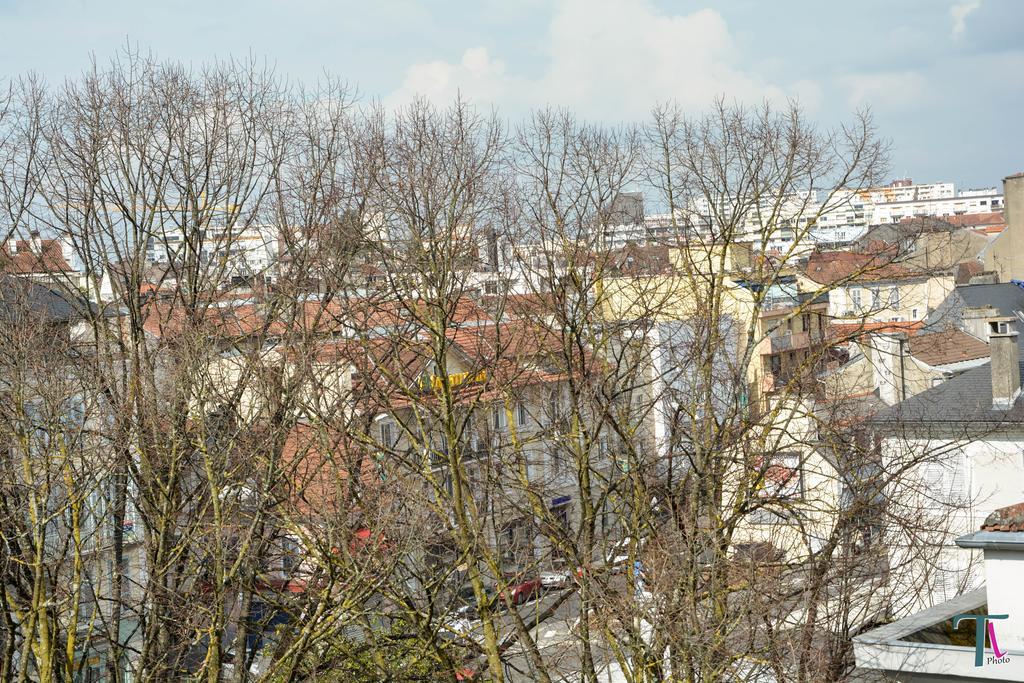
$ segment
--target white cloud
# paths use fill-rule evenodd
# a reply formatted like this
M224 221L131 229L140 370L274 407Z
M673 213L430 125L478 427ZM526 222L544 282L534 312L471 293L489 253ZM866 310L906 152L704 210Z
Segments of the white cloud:
M867 74L851 74L840 79L840 83L848 94L848 101L851 106L857 106L865 104L877 105L888 108L902 108L915 105L927 92L927 79L921 74L911 71Z
M807 106L816 107L820 96L817 84L805 81L785 87L768 82L739 66L738 48L721 14L709 8L689 14L663 14L645 0L562 0L547 30L547 60L539 75L529 78L510 74L501 61L493 58L485 47L467 49L459 62L436 61L414 64L408 68L400 88L387 99L387 104L399 104L418 94L440 103L449 101L458 92L480 104L496 103L512 110L549 105L572 107L585 116L607 119L634 119L646 116L655 103L672 99L687 107L700 107L719 95L746 102L764 99L780 100L798 95Z
M438 103L449 103L459 94L474 101L492 101L500 99L510 90L515 80L506 74L504 62L492 58L485 47L473 47L465 50L460 61L453 63L440 60L414 64L408 68L400 88L387 99L386 103L395 106L406 103L414 96L421 96Z
M950 9L950 13L953 23L951 33L951 37L955 40L960 39L966 30L966 20L968 16L979 8L981 4L981 0L967 0L954 5Z

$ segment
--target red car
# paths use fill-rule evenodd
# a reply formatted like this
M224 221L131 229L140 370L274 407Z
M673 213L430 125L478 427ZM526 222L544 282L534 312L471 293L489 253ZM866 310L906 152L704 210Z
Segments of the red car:
M541 592L541 579L538 577L526 579L516 584L510 586L506 589L510 598L512 604L521 604L534 597L538 596ZM506 599L504 590L501 595L501 600Z

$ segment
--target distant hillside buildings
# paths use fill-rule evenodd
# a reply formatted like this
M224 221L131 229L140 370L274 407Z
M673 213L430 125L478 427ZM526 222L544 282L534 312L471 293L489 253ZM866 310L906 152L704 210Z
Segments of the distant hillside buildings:
M954 183L914 184L910 178L896 180L886 186L857 192L840 190L833 193L814 190L791 193L783 197L766 196L757 207L748 210L735 224L735 237L755 243L766 238L767 250L786 251L796 240L828 246L841 246L856 241L872 226L895 224L905 220L926 217L944 218L967 227L978 223L982 228L1000 224L1005 199L997 188L956 190ZM676 209L675 216L669 213L645 214L643 193L621 193L611 209L611 219L603 229L606 249L619 249L629 243L641 245L676 243L694 234L707 235L713 225L719 226L735 212L734 202L725 197L715 205L706 198L700 198L684 209ZM961 216L979 216L979 221L964 220ZM811 238L797 240L798 235Z

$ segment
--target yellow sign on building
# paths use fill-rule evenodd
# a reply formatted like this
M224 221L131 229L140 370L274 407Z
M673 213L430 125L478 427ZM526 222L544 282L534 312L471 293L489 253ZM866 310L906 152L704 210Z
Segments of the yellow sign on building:
M466 384L487 382L487 374L486 370L481 370L476 372L466 372L451 374L447 376L448 385L453 388ZM430 389L434 391L440 391L443 386L443 377L432 375L421 380L421 387L425 390Z

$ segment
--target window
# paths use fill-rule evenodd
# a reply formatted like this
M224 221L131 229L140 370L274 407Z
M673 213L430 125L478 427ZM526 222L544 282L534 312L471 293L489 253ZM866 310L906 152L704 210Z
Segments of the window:
M509 522L501 531L502 559L505 563L520 564L527 561L532 552L532 535L529 521L525 518L520 518Z
M802 470L799 453L790 452L771 454L768 466L764 469L761 493L762 498L790 500L802 498L804 494Z
M560 397L558 389L553 389L550 393L548 398L549 406L549 414L552 425L556 425L560 417Z
M85 669L82 679L83 683L99 683L104 680L105 668L102 664L97 661L94 663L97 658L92 658Z
M563 503L551 508L551 512L556 525L567 533L571 532L570 513L570 503Z
M606 503L601 513L600 518L602 535L606 537L612 537L619 528L618 514Z
M880 308L881 302L881 293L879 288L875 287L870 289L871 295L871 308L876 309Z
M130 605L134 599L133 595L135 583L131 566L130 558L127 554L123 554L119 565L119 569L122 579L122 598L124 602ZM113 582L113 577L110 578Z
M282 571L289 574L300 567L302 559L302 548L298 541L289 536L283 536L281 542L281 561Z
M862 305L862 293L860 288L856 287L850 289L850 297L853 304L855 308L860 309Z
M395 444L395 425L389 421L384 421L380 426L382 448L387 449L391 449Z
M564 457L559 446L557 444L551 451L549 455L551 472L554 474L560 473L562 471L564 463Z
M79 621L86 622L99 617L95 614L97 607L97 598L94 583L92 577L85 573L80 585L80 594L78 608L78 613Z
M898 287L893 286L890 291L889 302L890 306L894 309L900 309L900 293Z
M525 426L528 421L528 412L527 407L525 403L521 401L517 403L516 417L517 425L520 426Z
M504 406L497 406L494 411L494 416L493 425L495 432L501 432L505 430L506 424L506 415Z
M441 437L440 441L436 447L430 449L431 467L437 467L448 464L448 445L446 437Z

